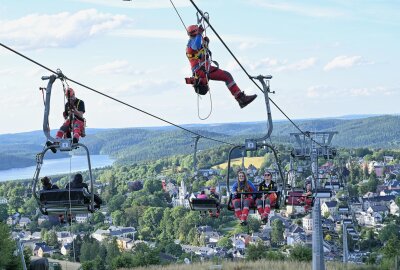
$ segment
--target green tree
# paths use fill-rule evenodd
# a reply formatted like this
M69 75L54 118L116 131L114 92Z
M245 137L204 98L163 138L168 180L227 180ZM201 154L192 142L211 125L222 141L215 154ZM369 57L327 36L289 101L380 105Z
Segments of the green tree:
M388 241L390 239L399 239L399 226L394 224L389 224L383 228L379 233L379 234L378 238L384 243Z
M0 223L0 269L6 269L7 265L13 260L13 251L14 251L16 247L14 242L12 241L10 232L8 227L5 223L1 222Z
M291 251L290 253L290 257L292 260L299 261L303 261L307 262L312 260L312 249L305 246L300 245L296 245Z
M233 247L232 241L230 237L226 236L223 237L218 241L217 246L227 248L225 249L229 249Z
M259 260L265 258L265 257L267 250L265 246L261 243L254 244L252 244L247 247L245 252L246 260L253 261Z
M272 222L272 226L271 239L272 243L277 244L283 241L283 237L284 227L283 223L280 219L276 219Z
M8 212L7 205L5 204L0 204L0 222L5 222L8 216Z
M180 257L182 255L183 251L181 245L173 243L170 243L165 246L165 252L172 255L176 257Z

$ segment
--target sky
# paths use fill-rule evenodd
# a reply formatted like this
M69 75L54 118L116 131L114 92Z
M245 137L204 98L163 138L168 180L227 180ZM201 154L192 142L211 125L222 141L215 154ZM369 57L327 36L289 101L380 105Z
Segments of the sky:
M184 78L192 75L185 53L188 35L169 0L60 0L20 1L0 0L0 42L54 70L58 68L68 77L176 124L204 123L249 122L267 120L263 95L241 69L210 28L206 29L214 59L219 63L221 69L231 72L238 86L248 94L258 94L259 98L242 110L222 82L210 82L211 95L199 99L191 86L185 84ZM230 0L195 0L196 5L210 16L210 22L250 75L272 75L270 98L292 119L334 117L353 114L400 114L398 103L400 96L400 77L397 72L400 59L400 1L342 0L312 1ZM51 73L0 46L0 134L40 130L42 126L44 106L39 88L47 85L40 77ZM161 126L166 124L77 85L70 83L77 97L85 101L87 128L105 128ZM58 80L54 85L51 102L50 127L56 130L62 123L63 97L61 84ZM186 26L197 23L196 11L189 0L173 0ZM272 105L273 120L284 120L284 116ZM211 116L205 120L200 120L211 111Z

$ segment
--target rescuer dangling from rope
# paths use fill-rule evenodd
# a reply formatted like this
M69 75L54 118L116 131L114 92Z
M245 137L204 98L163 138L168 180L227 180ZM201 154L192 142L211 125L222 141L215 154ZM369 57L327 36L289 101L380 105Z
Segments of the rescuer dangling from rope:
M232 76L229 72L223 70L216 66L211 65L211 58L210 60L211 53L208 49L209 39L207 36L203 36L204 29L202 26L194 25L187 26L187 33L190 38L187 45L186 54L189 60L192 69L193 77L189 78L186 78L186 83L194 85L195 89L198 94L205 95L208 91L208 80L224 81L232 94L238 102L240 107L243 108L253 101L258 96L254 94L249 96L242 92L235 82Z
M80 137L85 137L85 130L84 132L85 125L85 121L83 115L85 112L85 108L84 101L79 99L75 97L75 93L72 88L68 88L65 92L65 95L67 99L67 103L65 104L65 108L63 114L65 121L56 134L56 138L59 139L63 138L65 134L70 133L72 128L73 138L73 143L78 143ZM53 145L49 140L45 145L49 146ZM55 153L56 149L54 147L50 149Z

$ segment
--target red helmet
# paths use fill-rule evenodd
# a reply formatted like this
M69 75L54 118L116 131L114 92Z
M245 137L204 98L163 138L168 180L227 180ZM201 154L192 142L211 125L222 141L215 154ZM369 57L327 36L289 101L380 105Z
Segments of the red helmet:
M193 36L197 35L199 31L199 27L196 25L191 25L187 27L187 33L189 36Z
M73 89L72 88L68 88L65 93L65 96L68 98L74 97L75 95L75 93Z

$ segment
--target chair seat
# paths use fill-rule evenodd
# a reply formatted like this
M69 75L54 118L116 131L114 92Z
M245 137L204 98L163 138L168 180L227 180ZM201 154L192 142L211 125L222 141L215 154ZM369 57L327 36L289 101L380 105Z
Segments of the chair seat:
M190 202L190 206L192 210L197 211L213 210L217 210L218 203L219 202L214 199L201 199L193 198Z
M82 213L89 212L89 207L91 203L91 195L83 188L78 189L64 189L42 190L39 192L39 196L40 206L44 213L61 214L67 212L78 212Z

